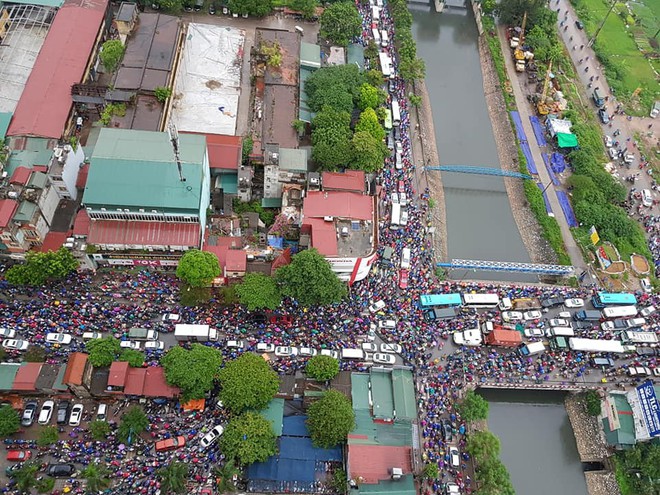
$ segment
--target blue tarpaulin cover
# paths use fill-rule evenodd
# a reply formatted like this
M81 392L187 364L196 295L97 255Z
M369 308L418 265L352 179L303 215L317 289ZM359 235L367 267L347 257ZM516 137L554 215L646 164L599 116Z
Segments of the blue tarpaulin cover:
M547 191L544 191L545 187L542 183L537 182L536 184L542 192L545 205L546 211L549 215L552 211L547 195Z
M556 191L557 197L567 222L570 227L577 227L578 223L575 216L570 203L569 199L567 195L564 191Z
M562 154L556 152L551 155L551 160L550 158L552 168L555 173L560 173L565 170L567 165Z
M537 174L538 171L531 153L526 136L519 113L516 111L512 111L510 114L515 126L516 130L516 134L522 151L526 159L528 171L532 174Z
M552 168L550 161L550 159L547 154L543 153L542 156L546 169L548 173L553 184L556 186L560 185L560 182L556 176Z
M544 134L543 127L539 120L536 116L530 116L530 120L536 140L539 146L547 146L547 143L545 139Z

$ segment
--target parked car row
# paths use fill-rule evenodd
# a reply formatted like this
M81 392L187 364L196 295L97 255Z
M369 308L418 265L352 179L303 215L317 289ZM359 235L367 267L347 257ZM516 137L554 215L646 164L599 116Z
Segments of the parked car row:
M51 421L54 411L56 416L56 423L59 425L79 426L81 422L84 411L83 404L78 403L71 406L70 401L66 400L59 401L56 408L54 400L46 400L39 409L38 402L34 400L26 402L21 418L21 425L27 427L31 426L37 418L37 423L41 425L48 425ZM96 420L106 421L107 417L107 405L102 403L98 405L96 413Z

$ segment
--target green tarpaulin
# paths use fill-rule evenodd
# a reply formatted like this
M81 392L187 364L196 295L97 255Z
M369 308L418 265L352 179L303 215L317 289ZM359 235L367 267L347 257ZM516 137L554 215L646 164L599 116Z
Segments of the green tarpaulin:
M578 146L578 142L577 138L574 134L568 133L557 133L558 145L561 148L573 148Z

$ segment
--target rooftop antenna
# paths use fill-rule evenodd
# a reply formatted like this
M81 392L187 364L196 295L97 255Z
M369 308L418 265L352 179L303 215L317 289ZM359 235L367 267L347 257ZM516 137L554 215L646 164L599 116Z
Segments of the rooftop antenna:
M173 149L174 155L178 170L179 176L181 182L185 182L186 178L183 176L180 156L179 149L179 139L178 132L175 125L172 123L170 123L167 130L170 141Z

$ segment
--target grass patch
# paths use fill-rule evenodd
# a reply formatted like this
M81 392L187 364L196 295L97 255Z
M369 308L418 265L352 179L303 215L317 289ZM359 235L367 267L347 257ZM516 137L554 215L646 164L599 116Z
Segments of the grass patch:
M499 39L493 19L485 15L482 19L484 30L492 59L493 59L500 83L507 110L516 110L515 98L510 90L511 86L506 69L504 57Z
M633 34L626 26L626 22L630 21L627 9L624 4L617 4L613 12L608 17L594 44L593 48L602 64L610 87L615 94L618 100L625 104L628 113L636 115L643 115L648 112L659 93L656 78L649 62L640 51L634 40ZM593 36L609 9L609 3L604 0L571 0L589 35ZM636 101L632 94L638 89L642 89ZM651 4L659 2L648 2Z
M630 485L624 471L624 467L620 461L615 455L611 459L613 463L614 467L614 472L616 480L622 495L634 495L634 490Z

